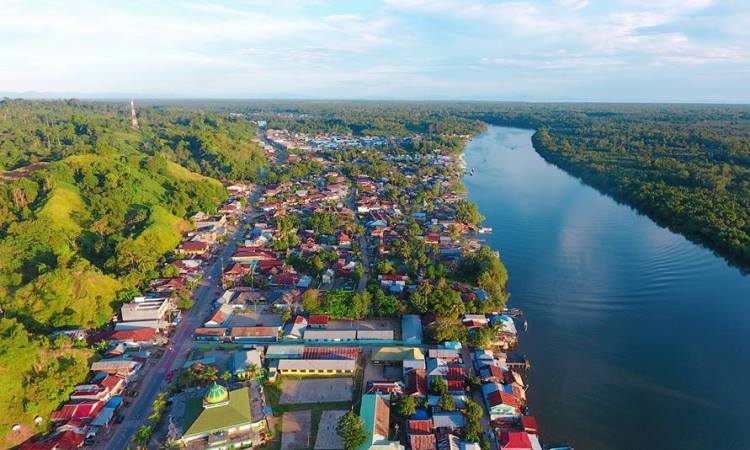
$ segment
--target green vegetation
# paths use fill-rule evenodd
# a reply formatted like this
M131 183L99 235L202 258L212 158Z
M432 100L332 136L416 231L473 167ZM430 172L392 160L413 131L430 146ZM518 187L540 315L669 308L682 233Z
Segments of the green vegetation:
M0 401L3 406L3 413L0 417L0 436L6 436L13 424L22 424L33 429L34 418L39 414L47 421L48 413L56 408L61 401L65 400L72 391L71 380L82 380L88 372L88 364L94 353L91 349L75 347L69 339L62 337L51 340L45 337L31 335L17 320L2 318L0 324ZM39 430L47 429L45 422Z
M362 419L357 414L352 411L348 411L345 415L342 416L337 426L337 432L341 439L345 450L356 450L364 443L367 437Z
M130 129L129 110L126 104L88 103L73 101L30 101L0 100L0 169L3 182L0 186L0 305L4 313L0 346L4 360L0 371L1 401L8 411L4 420L31 426L36 415L46 418L87 374L91 352L48 341L42 335L59 328L98 328L109 321L120 303L129 299L159 275L157 269L168 253L179 243L182 233L190 228L189 217L197 211L213 212L227 194L220 182L207 176L253 180L267 164L262 152L253 142L255 126L243 118L176 107L140 109L142 130ZM0 436L6 436L8 423L0 423Z

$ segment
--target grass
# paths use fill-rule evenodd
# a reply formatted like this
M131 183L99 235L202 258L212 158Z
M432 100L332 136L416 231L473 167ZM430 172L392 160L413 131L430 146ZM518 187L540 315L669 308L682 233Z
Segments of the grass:
M146 247L152 249L158 253L166 253L179 245L182 233L190 228L190 224L184 220L172 214L164 208L160 206L154 206L149 219L149 224L136 239L136 242L142 244Z
M166 161L166 171L168 176L174 180L183 181L204 181L221 186L221 184L218 180L193 172L186 168L178 164L171 161Z
M86 208L77 188L69 183L57 182L54 187L47 201L39 211L39 216L48 218L54 223L67 231L78 232L81 228L77 222L72 217L73 212L82 211Z

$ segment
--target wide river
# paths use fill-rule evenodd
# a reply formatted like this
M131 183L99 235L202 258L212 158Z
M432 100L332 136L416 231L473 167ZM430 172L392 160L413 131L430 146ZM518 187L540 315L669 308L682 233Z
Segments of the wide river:
M701 449L750 450L750 279L710 252L665 229L544 161L534 150L530 139L533 131L492 126L469 143L464 154L469 169L475 167L476 175L464 177L470 200L476 202L494 232L486 237L487 243L500 252L510 274L511 306L523 309L530 327L521 337L520 351L528 356L533 364L528 376L531 412L537 417L544 439L568 442L578 450Z

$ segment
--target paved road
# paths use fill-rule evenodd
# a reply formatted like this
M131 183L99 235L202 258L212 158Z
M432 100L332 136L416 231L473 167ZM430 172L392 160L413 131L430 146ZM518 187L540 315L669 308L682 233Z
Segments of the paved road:
M177 327L164 354L155 366L150 368L140 383L138 396L125 413L126 417L122 424L116 425L104 448L120 450L126 448L131 438L138 428L147 423L147 418L151 411L151 406L158 393L167 388L166 375L170 370L181 368L192 346L192 335L195 329L203 323L212 306L215 297L214 291L221 290L220 284L221 276L221 258L228 259L234 251L236 244L236 239L242 236L243 225L256 215L250 214L238 227L233 234L217 259L205 270L203 279L194 292L195 302L193 308L184 315L183 319Z

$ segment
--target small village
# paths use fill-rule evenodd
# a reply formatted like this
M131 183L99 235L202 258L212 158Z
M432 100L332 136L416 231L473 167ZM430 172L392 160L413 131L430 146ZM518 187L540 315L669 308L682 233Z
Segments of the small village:
M543 446L536 421L527 404L525 375L531 364L515 350L525 323L521 311L506 308L505 275L497 254L481 242L482 218L459 190L465 169L459 156L436 147L415 152L413 139L359 138L304 134L261 129L261 145L280 162L265 185L227 185L229 199L213 214L197 213L192 228L146 292L123 305L108 330L66 330L67 335L99 347L102 357L91 365L91 375L52 416L52 434L22 444L24 450L91 448L208 448L350 449L339 432L354 414L360 418L366 437L358 449L469 450L537 450L562 447Z

